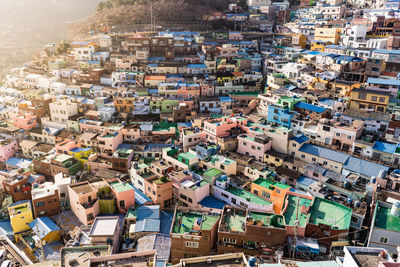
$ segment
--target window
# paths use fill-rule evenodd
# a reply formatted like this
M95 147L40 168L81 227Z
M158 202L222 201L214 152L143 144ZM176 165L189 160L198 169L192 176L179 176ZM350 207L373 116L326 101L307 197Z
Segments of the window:
M380 112L384 112L384 107L377 107L377 111Z
M330 127L328 126L323 126L323 130L326 131L330 132L328 131L330 131Z
M60 197L63 198L67 195L64 193L60 193Z
M318 174L319 173L313 172L313 176L316 177L318 177L320 175Z
M292 147L296 147L296 144L294 143L293 142Z
M323 161L323 165L327 165L329 163L327 161Z
M336 133L336 136L339 137L340 137L340 133Z
M236 242L236 239L229 238L223 237L223 242L229 244L236 244L237 240Z
M367 94L366 92L359 92L358 95L358 99L365 100L366 100Z
M376 96L372 96L371 99L371 101L377 101L378 97Z
M385 97L379 97L379 102L384 103L385 101Z
M268 199L270 199L270 194L268 192L262 191L262 197Z
M119 204L121 208L125 208L125 201L124 200L120 200L119 203Z
M351 217L351 222L356 223L358 223L358 218L356 217Z
M199 243L197 242L190 241L186 241L185 244L186 247L194 248L198 248L199 247Z
M221 193L221 196L227 199L229 199L229 196L223 193Z
M301 158L305 158L305 155L303 154L302 153Z
M352 138L352 136L348 135L347 138L349 140L353 139Z
M389 240L389 238L384 236L380 237L380 243L382 243L387 244Z
M44 206L45 202L43 201L38 202L36 203L36 207L39 207Z

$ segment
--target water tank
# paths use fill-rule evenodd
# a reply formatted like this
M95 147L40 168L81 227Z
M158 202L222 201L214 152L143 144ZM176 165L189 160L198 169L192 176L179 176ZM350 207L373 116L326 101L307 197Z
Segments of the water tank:
M350 183L347 181L345 181L344 184L344 188L348 189L349 188L351 187Z
M377 177L381 179L384 179L386 176L386 170L381 169L379 172L378 176Z
M360 207L361 206L361 202L359 201L354 201L354 207Z
M391 215L398 217L400 217L400 202L397 202L393 204L391 210Z
M371 181L373 185L374 184L376 183L376 178L377 177L373 176Z

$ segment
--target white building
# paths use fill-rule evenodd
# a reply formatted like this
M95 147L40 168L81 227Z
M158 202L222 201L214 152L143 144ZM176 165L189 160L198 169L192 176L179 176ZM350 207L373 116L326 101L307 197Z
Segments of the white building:
M78 105L77 103L73 103L70 101L66 99L62 99L55 102L51 103L50 102L49 108L50 106L50 112L51 120L57 122L66 123L69 117L73 116L77 114L78 114Z

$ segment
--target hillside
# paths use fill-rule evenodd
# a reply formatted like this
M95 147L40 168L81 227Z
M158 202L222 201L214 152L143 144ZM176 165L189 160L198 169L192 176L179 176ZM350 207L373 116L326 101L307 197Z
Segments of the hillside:
M84 25L81 24L80 32L91 30L100 30L105 31L123 26L127 27L128 25L146 24L151 24L151 11L156 25L167 26L175 23L179 25L198 23L202 16L211 12L224 10L229 4L229 0L152 0L108 0L99 4L97 8L97 14ZM123 28L126 30L136 30L137 27L132 26L132 29Z

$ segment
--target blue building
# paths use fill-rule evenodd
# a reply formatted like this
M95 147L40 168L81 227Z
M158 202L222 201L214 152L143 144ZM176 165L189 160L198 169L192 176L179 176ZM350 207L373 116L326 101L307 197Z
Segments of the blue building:
M292 111L287 107L283 107L275 105L269 105L268 110L267 121L271 123L276 123L283 126L290 128L293 117L298 113L294 111Z

